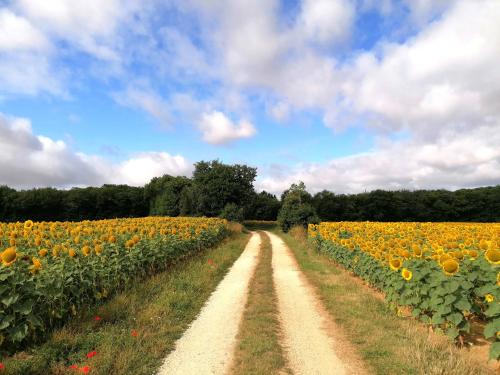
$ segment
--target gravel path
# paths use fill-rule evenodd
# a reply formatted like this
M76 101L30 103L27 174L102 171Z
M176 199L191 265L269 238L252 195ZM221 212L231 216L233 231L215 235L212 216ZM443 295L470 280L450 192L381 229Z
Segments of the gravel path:
M260 236L254 232L244 251L231 268L202 309L199 315L182 337L177 341L175 350L168 355L159 371L158 375L203 375L214 374L221 375L226 373L230 368L239 326L247 299L248 284L256 268L260 247Z
M327 327L331 324L321 310L319 302L312 291L289 249L277 235L266 232L271 240L273 251L273 257L272 262L275 286L278 300L278 306L283 332L283 344L287 353L290 366L295 375L336 375L353 373L344 362L339 359L335 349L336 345L334 338L328 334Z

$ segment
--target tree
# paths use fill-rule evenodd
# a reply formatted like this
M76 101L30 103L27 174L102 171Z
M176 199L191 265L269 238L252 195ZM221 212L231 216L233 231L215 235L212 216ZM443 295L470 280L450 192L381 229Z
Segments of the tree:
M305 227L311 223L318 223L319 220L315 211L311 203L312 199L311 195L306 190L304 182L300 182L299 184L292 184L290 188L284 196L284 200L282 202L282 206L278 215L278 223L283 231L286 232L292 227L296 225L301 225Z
M193 174L193 184L194 194L196 198L196 212L198 215L211 216L218 216L227 204L232 203L242 207L246 206L249 202L254 192L253 185L257 172L255 168L237 164L233 165L223 164L215 159L214 161L208 162L202 161L195 164L195 170Z
M244 212L245 219L254 220L265 220L272 221L276 220L281 205L280 201L276 197L276 196L265 191L258 193L254 193L251 199L249 204L245 207Z
M244 219L243 208L240 207L234 203L228 203L221 212L220 217L229 221L236 222L242 222Z
M144 193L145 198L149 201L149 215L174 216L178 216L181 212L181 199L183 190L188 188L192 185L192 181L188 178L183 176L175 177L168 175L157 178L153 178L150 183L145 186Z

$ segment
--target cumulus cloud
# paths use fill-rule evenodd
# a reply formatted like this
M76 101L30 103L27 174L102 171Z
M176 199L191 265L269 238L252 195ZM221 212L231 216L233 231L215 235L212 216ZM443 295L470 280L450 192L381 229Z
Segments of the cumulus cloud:
M251 123L246 120L241 120L237 125L223 113L218 111L213 111L211 112L202 114L199 124L199 128L202 133L203 140L209 143L217 145L230 143L240 139L253 137L256 133L256 129Z
M0 9L0 51L17 50L43 50L49 48L50 44L43 34L37 29L26 19L18 16L6 8L4 9Z
M99 156L76 152L69 147L65 142L34 134L28 119L0 117L0 184L5 184L12 187L23 188L50 186L64 187L92 185L96 186L106 183L123 183L133 185L142 185L148 182L152 178L163 174L178 175L189 175L192 171L192 165L183 157L179 155L174 156L164 152L153 152L139 153L120 163L113 163Z
M341 94L346 98L344 109L360 114L374 115L372 123L386 130L408 129L415 135L427 135L453 127L476 126L500 115L500 108L497 104L500 99L500 73L496 66L500 53L500 3L493 1L460 1L444 15L413 38L402 44L383 44L380 58L374 52L366 52L357 57L353 64L344 66L344 71L347 78Z
M304 0L302 3L302 11L300 16L299 25L302 29L301 31L305 36L311 40L322 44L335 42L347 38L351 31L355 15L355 7L354 2L347 0Z
M309 190L315 192L325 189L340 193L351 193L369 191L376 189L422 189L437 188L456 189L466 187L474 187L499 184L500 180L500 133L497 128L487 127L480 127L470 130L466 135L449 132L442 138L434 142L423 143L415 140L409 140L402 142L386 141L370 152L334 159L325 163L304 164L291 168L275 168L265 173L256 184L259 189L280 194L293 183L304 181Z

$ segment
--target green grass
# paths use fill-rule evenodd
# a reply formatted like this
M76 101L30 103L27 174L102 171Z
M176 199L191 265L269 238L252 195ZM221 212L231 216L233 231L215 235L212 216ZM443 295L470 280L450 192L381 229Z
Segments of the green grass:
M234 375L246 374L265 375L290 373L286 368L285 356L279 343L280 329L275 291L273 282L272 265L272 247L268 236L260 232L262 241L260 258L254 275L250 283L247 304L240 327L235 355L233 370Z
M275 233L281 236L296 256L297 260L307 277L316 289L325 307L345 335L355 346L363 359L375 374L451 374L458 375L491 374L495 372L466 349L458 349L442 335L430 332L419 322L411 318L398 317L388 306L382 296L340 267L327 257L314 251L304 238L293 237L274 229Z
M64 327L55 331L45 343L29 350L1 360L5 366L4 374L67 374L73 372L68 367L74 364L81 367L88 365L91 369L91 374L132 374L137 375L154 373L160 366L164 357L174 348L175 341L179 338L199 312L203 305L229 268L242 252L249 238L248 234L239 233L226 240L219 246L186 260L166 271L142 281L128 291L118 294L108 302L96 308L81 313ZM93 351L98 354L89 359L86 354ZM99 321L95 321L95 316L101 317Z

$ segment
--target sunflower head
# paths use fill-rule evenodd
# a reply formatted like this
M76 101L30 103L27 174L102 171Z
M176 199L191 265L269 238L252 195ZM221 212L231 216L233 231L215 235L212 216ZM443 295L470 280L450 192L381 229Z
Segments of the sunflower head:
M447 260L442 263L442 268L445 274L449 276L451 276L455 274L459 271L459 265L458 261L452 258Z
M488 304L489 303L493 302L495 298L494 297L494 296L490 294L486 294L485 296L485 300Z
M496 249L490 249L485 252L485 257L489 263L497 265L500 264L500 250Z
M406 281L410 281L412 277L412 272L409 270L405 268L403 268L402 272L402 276Z
M32 229L34 224L32 220L28 220L24 222L24 229L26 230L30 230Z
M30 266L30 272L33 274L37 273L42 267L42 263L41 262L38 258L34 257L32 259L32 266Z
M399 258L393 258L389 261L389 265L392 270L396 271L400 269L402 265L402 260Z
M88 256L91 252L91 250L89 246L86 245L82 247L82 250L81 250L84 255L84 256Z
M47 255L48 251L47 249L43 248L39 250L38 253L40 257L45 257Z
M16 261L17 257L16 247L9 247L1 253L1 260L3 265L5 266L9 266Z

